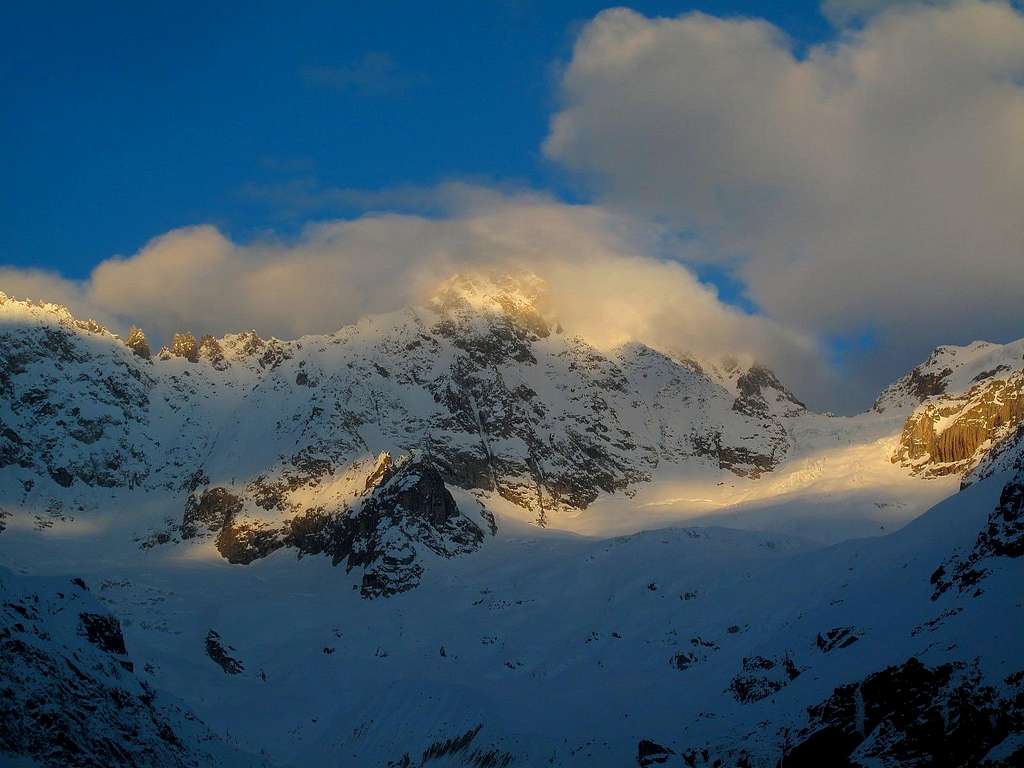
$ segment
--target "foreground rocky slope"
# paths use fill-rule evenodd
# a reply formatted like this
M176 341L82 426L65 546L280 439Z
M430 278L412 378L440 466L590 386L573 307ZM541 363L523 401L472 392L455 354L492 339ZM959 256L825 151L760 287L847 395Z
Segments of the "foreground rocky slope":
M168 766L265 765L256 755L245 755L224 743L186 708L157 693L129 655L119 620L91 596L89 586L81 579L28 580L0 568L0 764L18 755L35 765L56 767L133 765Z

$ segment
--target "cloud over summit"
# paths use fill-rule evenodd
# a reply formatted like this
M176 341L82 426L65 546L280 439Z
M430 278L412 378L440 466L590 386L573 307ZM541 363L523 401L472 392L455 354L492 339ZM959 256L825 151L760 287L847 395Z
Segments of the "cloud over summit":
M563 204L535 194L508 195L463 185L437 192L450 208L446 216L431 218L412 215L378 214L311 225L296 242L233 243L212 226L177 229L153 240L133 256L104 260L86 281L69 281L53 275L9 271L0 275L7 293L64 302L75 311L122 328L132 321L163 342L178 330L217 334L249 328L282 337L331 332L366 315L426 303L438 285L455 273L476 270L530 270L547 282L547 309L571 331L606 349L630 340L641 340L665 351L715 357L725 354L747 355L774 366L791 379L821 379L817 348L811 338L725 304L680 263L656 257L662 244L656 227L591 206Z

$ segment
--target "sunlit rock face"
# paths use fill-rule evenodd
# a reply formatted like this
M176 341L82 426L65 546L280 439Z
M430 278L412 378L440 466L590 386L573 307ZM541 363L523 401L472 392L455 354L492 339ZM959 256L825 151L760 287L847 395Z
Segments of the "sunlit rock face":
M1005 379L995 377L983 380L960 396L932 398L909 417L902 432L899 447L892 460L910 466L915 472L927 475L961 474L977 465L982 459L986 450L999 446L1014 435L1024 419L1024 373L1017 373Z
M873 410L882 413L906 413L907 417L891 461L922 477L962 476L964 485L1009 467L1016 457L1020 431L1024 422L1024 339L1003 345L979 341L965 347L945 346L937 348L926 361L885 389L876 402Z

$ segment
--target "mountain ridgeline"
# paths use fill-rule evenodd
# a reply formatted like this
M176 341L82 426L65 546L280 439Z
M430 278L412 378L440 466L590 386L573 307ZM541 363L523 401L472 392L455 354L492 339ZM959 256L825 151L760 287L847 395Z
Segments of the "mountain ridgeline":
M428 306L371 318L332 334L286 342L242 332L218 339L177 333L171 344L150 357L144 335L135 328L126 343L94 323L78 321L61 307L0 299L4 321L0 359L0 466L12 468L21 503L56 494L88 507L88 489L127 488L182 495L183 516L218 497L231 500L230 520L218 539L231 562L245 562L299 540L292 530L354 514L352 487L366 485L366 463L381 454L411 456L456 488L484 491L517 506L539 525L584 510L602 494L630 494L667 466L693 463L751 478L773 471L792 445L786 420L806 410L765 367L732 363L710 372L691 359L678 360L637 343L605 355L578 337L553 329L515 285L465 280L449 283ZM149 544L181 538L182 521L174 529L155 533Z
M1024 762L1024 342L946 346L883 391L870 412L844 418L811 411L767 368L750 359L704 359L634 343L598 350L541 309L542 282L522 276L453 278L425 305L364 319L330 334L282 341L247 332L215 337L183 329L157 350L137 327L124 339L60 306L0 297L0 764L55 766L263 766L338 765L439 768L675 766L679 768L771 768L775 766L1017 766Z

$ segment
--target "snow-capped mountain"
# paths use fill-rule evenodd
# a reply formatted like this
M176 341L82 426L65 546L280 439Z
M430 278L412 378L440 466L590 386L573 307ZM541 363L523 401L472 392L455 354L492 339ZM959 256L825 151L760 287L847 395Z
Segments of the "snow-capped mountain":
M979 341L967 347L939 347L926 362L888 388L875 404L875 410L912 405L917 406L905 424L894 460L920 474L933 475L963 474L965 484L979 477L985 477L1000 469L1006 470L1019 454L1021 424L1024 419L1024 340L999 346Z
M425 305L364 320L332 334L282 341L244 332L216 338L183 332L155 353L138 330L124 339L57 306L0 297L0 559L5 608L0 669L0 722L21 724L0 751L33 764L300 765L776 765L925 765L939 749L955 765L1010 765L1024 756L1024 648L1020 593L1024 342L945 347L884 391L871 412L848 418L813 413L757 361L702 360L633 343L602 351L562 326L534 276L470 276L449 279ZM102 711L95 728L81 726L82 698L125 702ZM70 735L62 747L37 737L42 722ZM109 746L135 732L139 737L123 756ZM25 720L27 703L58 718ZM110 629L97 643L88 622Z

